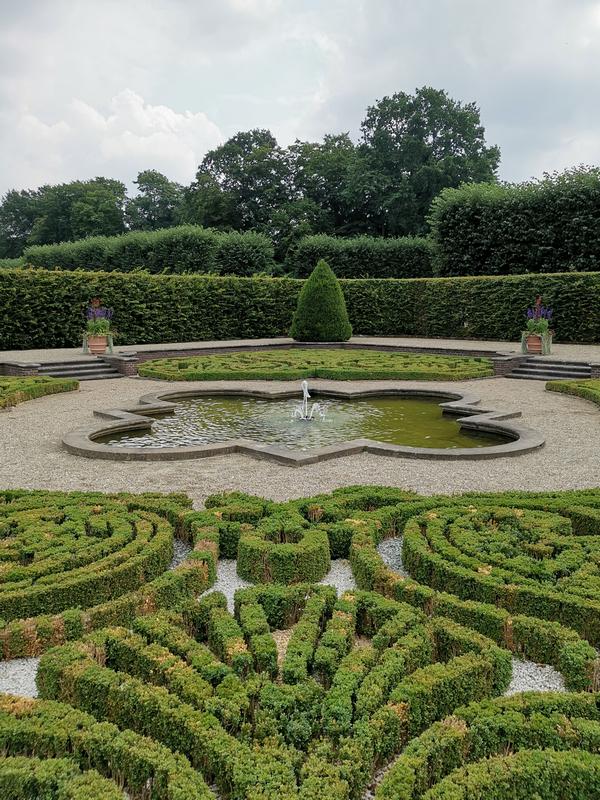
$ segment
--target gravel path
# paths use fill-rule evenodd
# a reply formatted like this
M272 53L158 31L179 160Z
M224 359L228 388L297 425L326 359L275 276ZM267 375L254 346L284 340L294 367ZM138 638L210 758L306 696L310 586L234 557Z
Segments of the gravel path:
M402 549L403 537L393 537L384 540L378 545L377 550L381 556L384 563L391 569L407 579L411 577L404 568L402 557Z
M75 427L90 422L93 410L134 404L142 394L166 389L193 388L193 383L165 383L142 379L86 381L78 392L53 395L20 404L10 412L0 413L0 440L2 447L0 486L8 488L43 488L59 490L146 491L187 491L198 508L207 495L219 491L240 490L280 500L326 492L350 484L380 484L409 488L424 494L485 490L550 490L599 486L600 482L600 409L581 399L544 391L544 382L501 379L462 382L457 384L403 382L402 386L450 389L463 388L480 396L485 407L523 411L523 422L543 432L548 442L543 449L514 457L473 462L462 460L452 462L404 459L363 454L296 468L236 455L159 463L95 461L69 454L60 448L61 435ZM314 381L312 386L330 386L332 382ZM361 386L370 387L374 384L362 381Z
M174 539L174 554L171 562L168 568L170 570L174 569L184 562L189 554L193 549L191 545L178 539Z
M214 585L202 594L206 594L216 591L222 592L227 597L227 607L230 613L233 613L234 607L234 595L236 590L252 586L252 584L239 577L236 570L236 561L232 559L219 559L217 566L217 579Z
M320 584L330 585L336 588L338 596L342 595L344 592L352 590L356 588L356 584L354 579L349 561L345 559L336 559L331 562L331 568L327 575L320 581Z
M35 683L35 679L39 663L39 658L21 658L8 661L0 661L0 692L28 697L37 697L37 688Z
M513 675L511 682L505 692L506 697L520 692L531 691L555 691L562 692L566 691L563 675L549 665L542 665L529 661L512 658Z

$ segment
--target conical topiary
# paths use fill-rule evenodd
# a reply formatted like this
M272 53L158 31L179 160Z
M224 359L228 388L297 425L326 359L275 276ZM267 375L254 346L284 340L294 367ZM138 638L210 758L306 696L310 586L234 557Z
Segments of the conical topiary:
M296 340L307 342L333 342L346 341L352 336L352 328L350 323L342 290L338 280L326 261L320 260L304 285L300 293L290 332L290 336Z

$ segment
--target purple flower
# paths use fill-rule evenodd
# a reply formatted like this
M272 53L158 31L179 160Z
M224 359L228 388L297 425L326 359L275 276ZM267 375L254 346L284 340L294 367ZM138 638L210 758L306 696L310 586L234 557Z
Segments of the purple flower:
M113 316L113 311L112 309L100 306L89 306L86 312L86 316L87 320L92 321L103 319L110 321Z

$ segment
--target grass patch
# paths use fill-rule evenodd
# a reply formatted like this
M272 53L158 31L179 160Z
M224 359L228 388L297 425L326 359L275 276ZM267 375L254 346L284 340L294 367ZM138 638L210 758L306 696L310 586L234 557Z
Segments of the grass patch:
M551 381L546 384L546 390L572 395L580 397L595 403L600 406L600 379L589 379L587 380L571 380Z
M72 391L79 387L78 381L73 379L31 376L26 377L8 376L0 376L0 408L4 408L49 394Z
M412 380L444 380L455 381L489 376L493 374L492 362L487 358L480 358L362 350L332 349L326 350L295 349L289 350L249 352L228 354L158 359L140 365L138 372L141 376L166 380L290 380L314 378L345 380L380 380L389 379Z

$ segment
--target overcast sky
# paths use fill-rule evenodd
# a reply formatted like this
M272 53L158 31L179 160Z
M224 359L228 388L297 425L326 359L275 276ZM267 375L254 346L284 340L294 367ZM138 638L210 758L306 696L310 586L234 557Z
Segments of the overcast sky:
M488 142L502 148L501 179L519 180L582 163L600 164L600 3L595 0L0 0L0 191L103 175L131 182L141 169L154 168L181 182L190 182L205 152L241 129L268 127L284 145L296 139L319 139L326 133L349 131L355 139L366 107L381 96L426 85L444 89L457 100L478 102Z

